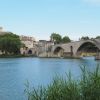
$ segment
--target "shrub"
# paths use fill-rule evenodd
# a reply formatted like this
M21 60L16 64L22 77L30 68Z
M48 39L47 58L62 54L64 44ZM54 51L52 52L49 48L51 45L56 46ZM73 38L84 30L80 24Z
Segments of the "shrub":
M28 98L28 100L100 100L100 77L99 66L97 66L94 72L87 71L86 67L85 66L81 67L81 69L82 73L80 79L76 80L72 79L72 77L71 73L70 73L65 76L67 76L66 80L65 78L57 77L55 77L51 83L51 84L46 87L44 87L40 86L38 89L34 88L31 90L29 90L29 86L26 87L26 91Z

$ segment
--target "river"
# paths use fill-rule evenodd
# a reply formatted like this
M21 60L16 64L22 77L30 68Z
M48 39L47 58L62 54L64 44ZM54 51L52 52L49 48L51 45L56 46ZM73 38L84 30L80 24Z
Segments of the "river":
M76 78L80 76L80 66L85 65L87 68L88 69L92 71L97 66L95 65L100 64L100 61L95 61L93 57L89 58L79 59L64 59L46 58L0 58L0 100L26 100L25 93L24 94L25 85L27 81L30 83L30 86L34 86L36 87L40 85L41 85L45 86L51 82L52 78L56 75L60 75L65 77L67 72L71 71L73 76Z

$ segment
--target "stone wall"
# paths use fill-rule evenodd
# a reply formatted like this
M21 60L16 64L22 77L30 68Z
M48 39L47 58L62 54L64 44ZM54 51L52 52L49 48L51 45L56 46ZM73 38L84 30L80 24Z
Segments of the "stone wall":
M63 44L58 44L53 46L52 48L52 52L54 52L56 48L61 47L63 50L64 48L64 54L67 56L69 56L73 54L73 57L78 57L78 53L77 52L80 46L85 43L89 42L92 43L100 49L100 39L96 39L94 40L83 40L69 43Z

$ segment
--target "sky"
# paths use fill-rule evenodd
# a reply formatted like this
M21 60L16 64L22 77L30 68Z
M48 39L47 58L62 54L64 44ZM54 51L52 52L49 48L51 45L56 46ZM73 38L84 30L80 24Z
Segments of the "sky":
M0 26L2 26L3 27L5 31L10 31L16 34L21 35L32 36L36 38L36 40L43 39L44 39L48 40L51 34L51 33L55 32L60 34L63 36L67 35L68 36L73 40L77 40L81 37L84 36L95 37L99 35L100 35L100 0L0 0Z

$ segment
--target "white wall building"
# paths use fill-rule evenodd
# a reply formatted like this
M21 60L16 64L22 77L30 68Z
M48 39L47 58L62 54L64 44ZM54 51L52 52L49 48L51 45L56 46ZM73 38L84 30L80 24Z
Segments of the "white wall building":
M32 55L36 54L36 42L34 37L24 36L23 35L21 36L20 37L21 42L26 46L20 49L21 54L32 54Z
M25 45L25 47L29 48L33 48L34 47L35 39L34 37L24 36L23 35L21 36L20 37L21 42Z

